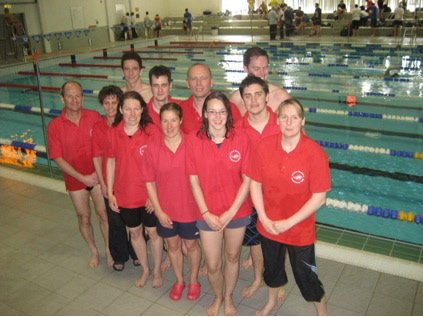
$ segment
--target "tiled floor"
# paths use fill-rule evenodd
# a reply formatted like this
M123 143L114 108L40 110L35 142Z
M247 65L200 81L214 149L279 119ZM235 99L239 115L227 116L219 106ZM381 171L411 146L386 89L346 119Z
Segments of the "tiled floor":
M87 265L88 250L78 231L75 215L69 199L65 193L61 182L49 180L40 187L32 184L44 182L42 177L26 174L28 179L24 181L4 177L0 178L0 315L204 315L207 307L211 302L213 297L206 278L202 278L203 295L197 302L190 302L183 298L180 302L172 302L168 297L168 292L173 282L171 271L165 273L165 283L161 289L152 289L151 283L142 289L135 288L133 284L138 272L129 261L123 272L116 272L105 266L104 256L98 269L89 269ZM319 274L326 290L329 315L423 315L423 283L321 258L318 258ZM313 305L305 302L293 280L292 274L289 268L288 298L273 312L278 315L315 315ZM263 286L252 299L243 299L240 295L240 290L252 280L252 270L241 270L239 281L234 295L239 315L254 315L256 310L263 305L267 292ZM98 228L96 228L97 241L101 241ZM50 190L45 188L48 182Z

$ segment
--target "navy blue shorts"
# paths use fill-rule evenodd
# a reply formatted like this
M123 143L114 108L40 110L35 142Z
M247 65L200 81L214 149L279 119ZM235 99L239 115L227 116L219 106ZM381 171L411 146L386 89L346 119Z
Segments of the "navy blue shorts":
M244 216L246 217L235 219L237 220L231 220L225 228L232 229L240 228L243 227L247 226L250 221L250 216ZM199 230L208 231L216 231L212 229L211 229L205 221L201 220L197 220L196 225Z
M247 225L245 233L243 242L243 246L248 246L259 245L260 243L260 236L257 230L256 226L258 218L257 211L253 208L251 216L251 220L249 224Z
M317 275L317 268L315 258L315 251L314 244L303 246L295 246L284 244L280 242L268 239L268 238L261 236L261 246L263 254L264 264L264 269L263 278L266 285L272 288L280 287L286 284L288 280L285 268L285 259L286 251L288 251L290 261L295 280L304 299L311 302L320 302L324 295L324 291L323 286Z
M145 207L131 208L125 208L119 207L121 217L126 226L130 228L138 227L139 225L144 224L145 227L156 227L156 219L153 213L147 213L146 209Z
M191 240L198 239L199 237L199 232L197 227L196 226L196 221L192 222L185 223L181 222L173 221L173 228L169 229L162 226L158 220L157 221L157 234L163 238L168 238L172 237L177 236L181 237L182 239Z

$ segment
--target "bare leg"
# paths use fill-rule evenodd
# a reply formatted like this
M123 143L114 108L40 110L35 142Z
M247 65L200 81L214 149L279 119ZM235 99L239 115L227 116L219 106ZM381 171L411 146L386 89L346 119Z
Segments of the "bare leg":
M201 258L201 251L197 240L183 240L185 245L186 245L187 251L188 260L190 271L190 284L198 284L198 279L200 262Z
M263 277L262 277L264 265L263 262L263 257L262 253L261 246L259 243L258 245L254 245L250 247L250 255L251 255L254 272L254 280L249 286L245 287L242 291L242 296L248 298L250 298L262 285L263 281Z
M287 297L283 294L285 294L283 287L272 288L268 287L268 300L264 306L259 310L256 313L257 316L264 316L269 315L278 303L282 303L285 299Z
M240 256L243 238L245 233L245 227L240 228L232 229L224 229L225 249L225 263L224 274L225 282L224 305L224 314L228 316L232 316L236 315L237 311L232 298L235 287L238 280L240 265Z
M168 256L170 260L176 279L176 283L179 284L184 284L183 271L183 256L181 250L181 240L179 236L173 236L175 237L166 238L166 242L168 247Z
M136 255L140 263L141 267L143 271L139 278L136 280L135 285L137 287L142 287L145 285L149 275L149 271L147 255L147 248L146 243L142 234L142 225L132 228L128 228L131 238L131 242Z
M325 297L323 297L320 302L313 302L314 306L315 304L316 311L318 316L326 316L327 314L327 308L326 301Z
M152 250L154 267L153 268L153 282L152 284L153 288L158 288L162 286L163 282L161 270L162 255L163 245L163 240L157 233L156 227L146 227L146 230L151 240L151 246Z
M251 248L250 248L247 258L242 261L242 268L245 270L249 269L253 264L253 262L251 252Z
M101 191L100 185L96 185L91 191L91 195L96 213L98 220L99 218L100 229L103 237L105 248L105 254L108 268L112 266L114 262L109 249L109 245L108 236L109 228L107 215L105 203Z
M69 191L69 195L76 211L77 215L80 233L88 245L91 255L88 265L92 268L96 268L99 264L99 253L97 248L95 244L94 233L93 228L91 222L91 213L89 203L89 192L84 189L77 191Z
M214 292L215 298L212 304L208 307L207 311L207 315L212 316L218 315L221 306L223 301L223 277L221 263L221 253L223 237L223 232L207 231L200 230L200 237L203 245L207 245L208 247L204 249L205 256L207 267L207 274L209 282Z

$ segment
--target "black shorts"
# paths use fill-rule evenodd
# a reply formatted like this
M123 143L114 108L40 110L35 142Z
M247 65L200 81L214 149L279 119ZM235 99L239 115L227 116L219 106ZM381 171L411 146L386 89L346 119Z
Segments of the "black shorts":
M199 231L197 227L196 226L196 221L186 223L182 222L172 221L173 223L173 228L169 229L162 226L158 220L157 221L157 234L163 238L168 238L176 236L178 236L183 239L190 240L198 239L199 237Z
M285 255L287 249L289 256L291 265L295 280L300 290L302 295L306 301L315 302L320 302L324 295L324 289L318 277L315 259L314 244L306 246L293 246L274 241L261 236L261 244L264 261L264 269L263 278L267 286L274 288L280 287L284 285L288 282L287 275L285 269Z
M352 28L355 30L359 29L360 24L361 26L361 21L359 20L352 20Z
M377 27L378 27L378 21L376 20L371 20L370 25L370 26L374 28Z
M256 226L258 218L257 211L253 208L251 215L251 220L249 224L247 225L243 241L243 246L248 246L259 245L260 243L260 236L257 230Z
M123 221L127 227L131 228L140 226L142 223L146 227L156 227L156 219L153 213L147 213L146 209L145 207L131 208L125 208L119 207L120 211L120 214Z
M402 26L403 25L403 21L399 20L394 20L393 22L393 26Z

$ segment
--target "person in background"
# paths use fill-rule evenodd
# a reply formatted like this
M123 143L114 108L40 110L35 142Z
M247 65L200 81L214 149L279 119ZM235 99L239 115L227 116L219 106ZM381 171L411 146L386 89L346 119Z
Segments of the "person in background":
M160 14L156 14L154 18L154 30L157 38L160 37L160 32L162 28L162 24L161 19L159 15Z
M400 37L401 33L401 28L403 24L404 14L403 4L400 2L398 6L394 11L394 18L393 25L394 31L393 36L396 37Z
M133 39L138 38L138 34L137 34L135 26L136 26L136 22L135 13L133 12L131 12L130 22L131 26L131 30L132 36Z
M357 4L356 4L354 8L351 12L352 18L351 26L352 28L353 36L358 36L358 30L361 23L361 11Z
M263 278L268 288L268 301L255 315L268 315L273 309L277 303L283 301L285 297L282 286L288 282L285 267L285 257L288 252L295 280L303 297L314 304L318 315L327 315L327 310L323 287L318 277L315 256L315 213L325 202L326 194L331 188L331 183L328 157L320 145L306 136L303 130L305 122L303 106L295 98L283 101L276 112L280 133L263 139L257 145L247 170L247 174L251 179L250 193L253 203L258 215L259 220L257 228L261 236L261 244L263 252L264 266Z
M158 129L152 122L147 110L146 104L141 95L135 91L128 91L123 94L123 101L119 107L119 111L108 137L109 147L107 154L107 178L109 206L114 212L119 213L129 232L133 248L142 268L142 272L135 282L135 287L143 287L146 283L150 272L148 263L146 242L143 235L143 226L151 240L153 260L153 279L152 284L153 288L161 288L163 281L161 271L161 266L163 242L162 238L157 235L156 222L151 205L148 200L145 184L142 180L141 170L144 163L144 155L149 140L155 135L160 133Z
M136 91L142 96L144 100L150 100L152 96L151 86L142 82L141 78L144 69L141 58L136 52L132 52L123 53L121 60L121 69L122 69L125 81L125 85L121 88L123 92L132 91Z
M291 36L293 33L295 29L294 20L294 13L292 8L288 5L287 5L284 11L285 30L285 33L287 37Z
M153 95L147 104L147 108L150 116L154 124L161 130L160 110L163 105L167 103L174 103L179 104L182 102L181 100L173 99L169 94L172 88L171 70L167 67L163 65L158 65L150 69L149 74L149 78L151 89Z
M241 83L239 90L247 111L243 118L236 125L236 129L242 129L249 138L252 150L253 150L260 140L270 135L278 134L280 130L276 122L276 116L267 103L269 99L269 85L262 79L249 74ZM257 218L257 213L254 208L251 215L251 221L247 227L244 238L243 245L250 247L251 260L254 271L254 278L253 282L242 290L242 296L248 298L252 297L259 287L261 287L263 280L262 276L263 272L263 259L259 236L256 228Z
M187 72L186 86L191 90L192 95L186 100L181 103L184 115L184 119L182 123L182 130L188 134L194 131L196 132L201 128L202 122L202 110L205 98L212 92L213 80L211 70L206 64L200 63L196 63L191 65ZM236 121L240 119L241 115L236 105L230 102L233 120Z
M268 13L269 32L270 36L270 40L276 40L277 29L278 15L275 8L272 6Z
M265 50L257 46L253 46L245 51L243 55L243 67L244 71L249 75L253 75L267 81L269 73L269 56ZM272 108L273 111L275 111L280 103L287 99L291 96L282 88L274 84L268 83L269 89L268 106ZM234 91L229 99L238 107L241 114L243 115L247 112L242 98L239 90Z
M9 8L5 7L4 10L4 19L7 25L11 28L12 34L13 37L20 36L25 34L25 30L23 25L16 16L12 13L11 13Z
M377 35L378 26L379 10L377 6L373 4L369 10L370 21L370 25L372 30L372 32L371 36L373 37Z
M152 22L149 16L149 12L147 11L145 12L144 23L145 37L147 38L151 37L151 31L153 23Z
M104 241L107 264L111 266L113 262L108 245L108 225L106 209L98 178L95 171L92 156L92 137L91 133L94 126L101 118L98 112L86 109L82 106L83 100L83 89L79 82L71 80L64 83L61 89L61 100L64 106L59 116L55 118L49 123L47 132L49 151L49 158L55 162L62 172L64 178L66 189L72 202L77 216L79 228L81 235L88 245L91 255L88 264L90 268L98 268L100 259L99 252L95 243L94 232L91 220L90 198L92 199Z
M321 27L322 11L317 2L315 5L315 10L314 14L312 18L313 26L313 30L311 34L311 36L315 36L320 37L321 31Z
M192 33L192 23L193 19L192 15L188 10L188 8L186 8L185 11L183 18L183 26L186 35L191 35Z
M157 232L167 243L169 256L176 279L169 293L169 297L176 301L181 298L185 285L183 273L183 254L182 247L185 246L188 259L189 271L189 279L187 300L197 300L201 293L201 286L198 281L199 268L201 257L201 250L198 243L199 233L196 227L196 221L198 210L191 191L188 177L185 172L186 150L186 137L180 130L183 117L182 110L177 103L166 103L160 109L161 130L163 134L156 137L149 142L145 155L145 163L142 168L143 178L146 182L147 192L157 218Z
M233 293L239 276L239 259L246 225L250 222L251 204L248 195L249 179L244 174L244 170L248 161L250 148L248 137L240 131L233 128L233 119L229 100L222 92L213 92L205 99L202 111L202 127L196 134L191 134L187 144L187 155L186 172L189 176L192 192L200 213L197 222L197 227L200 231L200 237L206 259L208 279L215 297L213 302L207 310L207 315L218 315L223 303L225 315L236 315L237 310L233 302ZM222 245L224 240L224 264L222 269Z
M104 112L103 118L94 125L92 132L92 152L94 165L105 202L109 227L109 248L113 262L112 266L115 271L122 271L125 266L125 262L131 257L135 266L139 266L139 263L128 237L126 227L119 214L110 209L107 194L107 173L106 169L108 144L107 139L110 130L117 114L118 108L122 101L123 93L119 87L112 85L101 88L98 99L103 108Z

